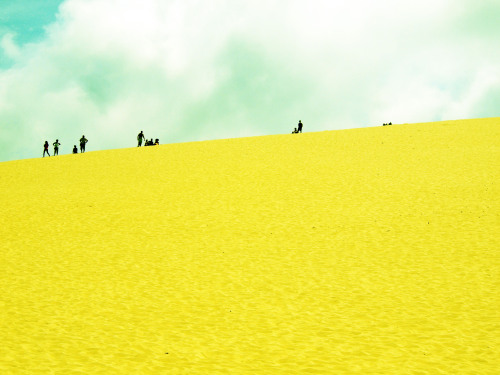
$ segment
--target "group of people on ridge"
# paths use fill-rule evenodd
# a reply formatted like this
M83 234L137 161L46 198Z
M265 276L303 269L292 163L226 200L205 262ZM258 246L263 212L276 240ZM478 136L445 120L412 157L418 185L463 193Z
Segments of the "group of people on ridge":
M146 138L142 130L137 136L138 146L136 147L141 147L144 140L144 145L147 146L159 145L159 140L157 137L154 142L152 137L150 140L146 139ZM80 152L84 154L86 144L89 140L83 135L80 141ZM53 155L58 155L60 143L58 139L53 143L54 151ZM44 158L46 153L50 157L49 149L49 145L48 141L45 141L44 146L43 156ZM294 130L292 133L302 133L303 123L299 120L298 126ZM73 150L73 154L77 154L78 150L76 145L74 145Z
M85 152L85 146L88 141L85 137L84 134L80 140L80 152L83 153ZM57 138L56 140L53 144L54 150L53 156L58 155L59 147L61 144ZM43 156L44 158L46 153L50 158L49 148L49 144L48 141L45 141L44 146ZM76 145L74 145L73 152L74 154L78 153L78 150Z
M145 142L145 146L159 145L159 141L158 137L153 143L153 138L150 139L152 140L147 140L142 130L141 131L137 136L138 146L136 147L141 147L142 145L143 139Z

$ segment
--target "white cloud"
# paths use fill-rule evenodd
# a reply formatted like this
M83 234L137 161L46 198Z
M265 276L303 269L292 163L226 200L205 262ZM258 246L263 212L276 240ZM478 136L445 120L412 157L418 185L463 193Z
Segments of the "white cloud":
M6 33L2 38L0 42L0 46L3 50L6 56L11 59L15 60L16 59L20 56L20 50L18 46L16 44L14 40L15 36L15 34L11 33Z

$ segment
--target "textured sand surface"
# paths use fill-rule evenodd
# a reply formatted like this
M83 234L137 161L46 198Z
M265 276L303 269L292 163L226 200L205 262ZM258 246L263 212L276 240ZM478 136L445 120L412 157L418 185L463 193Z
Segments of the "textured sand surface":
M0 163L0 374L496 374L500 371L500 291L500 118L495 118L234 139L104 151Z

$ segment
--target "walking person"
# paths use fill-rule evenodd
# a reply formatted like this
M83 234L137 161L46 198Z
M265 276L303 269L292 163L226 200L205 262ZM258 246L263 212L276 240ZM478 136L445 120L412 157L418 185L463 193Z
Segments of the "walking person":
M47 154L50 158L49 150L49 146L48 141L45 141L44 146L43 157L45 157L45 153L47 153Z
M53 153L54 157L56 155L58 155L58 149L61 144L59 142L57 138L56 140L53 144L54 148L54 155Z
M142 145L143 140L145 140L145 134L144 136L142 129L141 131L138 135L137 138L138 142L138 146L136 147L141 147Z
M85 146L88 141L85 137L84 134L80 140L80 152L83 153L85 152Z
M302 133L303 124L302 123L300 119L299 121L297 131L297 133Z

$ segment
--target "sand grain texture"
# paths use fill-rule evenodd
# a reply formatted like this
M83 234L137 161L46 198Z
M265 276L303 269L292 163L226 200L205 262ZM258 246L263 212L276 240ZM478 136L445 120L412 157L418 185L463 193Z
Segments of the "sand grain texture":
M488 374L498 374L500 353L499 241L500 225L500 118L496 118L235 139L124 149L0 163L0 232L2 240L0 247L0 374Z

